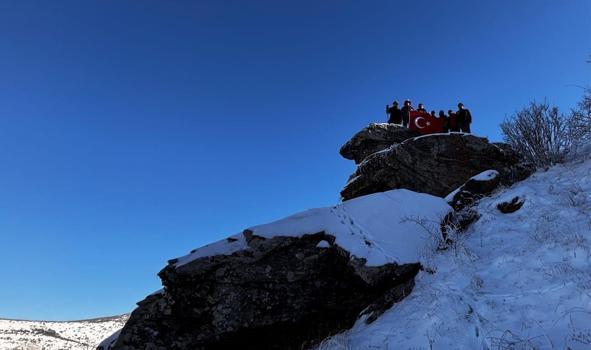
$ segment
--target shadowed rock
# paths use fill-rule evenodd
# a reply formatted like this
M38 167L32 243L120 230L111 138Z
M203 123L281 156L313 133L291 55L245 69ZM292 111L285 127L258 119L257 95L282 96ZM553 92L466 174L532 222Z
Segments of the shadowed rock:
M518 196L515 196L511 201L507 202L503 202L498 204L497 207L498 210L505 214L513 213L521 208L525 202L525 199Z
M275 237L266 239L244 231L249 249L240 250L230 255L218 255L199 258L179 267L174 260L159 273L166 292L149 296L140 303L111 349L129 350L134 349L299 349L308 348L328 336L351 327L362 311L366 310L369 319L374 319L394 303L410 293L414 285L414 277L420 269L420 264L389 264L367 268L364 259L357 259L335 244L335 238L322 232L298 237Z
M460 186L473 176L489 169L499 171L499 183L504 184L509 184L525 179L534 171L533 167L524 164L518 154L505 144L489 143L487 139L467 134L450 133L452 134L436 134L409 139L401 143L395 144L384 150L370 155L359 164L357 170L351 176L341 193L342 199L346 200L373 193L402 188L443 197Z
M381 123L373 123L364 128L356 134L346 143L340 148L340 154L347 159L354 160L357 165L369 155L388 148L392 145L420 135L419 131L413 131L395 124Z

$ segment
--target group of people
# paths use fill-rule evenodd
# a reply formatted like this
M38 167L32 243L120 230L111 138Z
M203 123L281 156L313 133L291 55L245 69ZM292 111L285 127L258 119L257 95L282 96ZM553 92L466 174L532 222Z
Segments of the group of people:
M442 118L443 122L443 128L442 132L462 132L471 133L470 126L472 119L470 111L464 107L463 103L459 102L458 105L458 109L455 113L451 109L446 113L440 109L438 117L433 109L430 113L431 117L436 118ZM399 108L398 102L394 101L392 106L386 105L386 112L389 116L388 123L392 123L408 127L410 119L411 111L415 111L410 100L406 99L404 102L403 108ZM428 113L423 104L419 103L416 112Z

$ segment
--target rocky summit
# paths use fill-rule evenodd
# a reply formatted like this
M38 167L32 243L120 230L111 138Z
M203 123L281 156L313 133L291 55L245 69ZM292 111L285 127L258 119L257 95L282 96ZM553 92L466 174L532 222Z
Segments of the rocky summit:
M341 148L340 153L357 164L357 169L341 193L344 202L330 207L311 209L271 223L250 228L228 238L194 250L186 256L171 260L159 274L164 289L150 295L140 302L123 329L101 343L98 350L268 349L311 349L326 339L354 326L374 324L394 304L410 295L415 285L415 276L423 269L421 258L426 251L434 251L437 246L454 244L455 233L465 230L480 217L472 208L479 200L495 191L501 184L509 184L527 177L533 169L522 162L521 158L506 145L490 143L484 138L463 134L439 134L419 136L413 131L391 124L372 124L359 132Z
M406 134L407 138L399 141L403 133L399 128L380 128L380 146L376 148L372 146L370 151L379 150L366 156L361 160L361 156L369 151L364 151L366 144L375 145L373 133L368 130L376 130L375 126L370 125L342 147L341 152L346 158L355 160L358 166L341 192L341 196L345 200L377 192L401 188L441 196L445 196L472 177L486 170L495 170L499 172L501 184L507 185L524 179L532 173L534 168L524 162L508 145L501 143L491 143L485 138L460 133L438 134L416 137ZM390 140L390 145L386 147L386 140Z

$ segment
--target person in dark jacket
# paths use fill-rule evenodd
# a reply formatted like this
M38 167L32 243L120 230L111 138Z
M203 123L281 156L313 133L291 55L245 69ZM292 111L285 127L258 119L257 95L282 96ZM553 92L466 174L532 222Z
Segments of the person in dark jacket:
M469 133L471 132L470 127L470 125L472 121L472 117L470 111L464 107L463 103L459 102L461 103L458 103L458 111L456 112L458 125L461 132Z
M426 109L424 107L423 103L419 103L418 106L417 111L420 112L427 113Z
M410 112L414 110L411 101L407 99L407 100L404 101L404 105L401 110L402 118L402 122L404 127L408 127L408 125L410 117Z
M440 109L439 113L439 117L442 121L442 132L446 133L449 132L450 128L449 123L449 118L446 116L444 111Z
M388 123L392 123L394 124L401 125L402 123L402 111L399 109L397 101L394 101L392 107L386 105L386 112L389 116Z
M457 115L451 110L452 109L448 110L448 117L449 131L452 132L459 132L460 129L459 128L457 120Z

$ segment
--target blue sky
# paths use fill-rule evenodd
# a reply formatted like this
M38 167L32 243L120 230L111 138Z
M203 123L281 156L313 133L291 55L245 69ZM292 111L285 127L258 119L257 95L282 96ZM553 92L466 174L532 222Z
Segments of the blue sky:
M591 52L591 4L587 1L297 1L0 1L0 276L0 317L64 320L130 312L137 300L160 287L156 274L168 259L258 223L267 222L306 208L333 204L354 165L338 156L339 146L368 122L385 120L384 106L395 98L425 103L427 109L450 109L461 99L474 115L473 132L500 141L499 125L502 119L533 99L549 101L566 110L577 102L582 86L589 85L590 65L585 63Z

